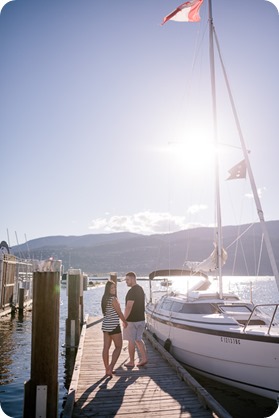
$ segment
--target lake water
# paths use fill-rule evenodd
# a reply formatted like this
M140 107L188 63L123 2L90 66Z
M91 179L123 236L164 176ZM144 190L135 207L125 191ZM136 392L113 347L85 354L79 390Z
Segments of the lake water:
M9 416L15 418L23 418L24 382L30 380L31 344L31 328L32 312L26 312L22 318L8 316L0 320L0 402L2 410ZM207 379L196 376L194 377L229 411L234 418L245 418L249 417L258 418L265 418L272 415L276 409L276 403L262 398L218 384ZM240 277L238 278L225 278L225 284L233 291L237 290L241 297L249 299L251 294L250 283L253 283L252 287L253 301L257 303L279 303L279 293L274 278L268 277L253 278L249 277ZM63 402L66 398L69 381L64 344L65 340L65 323L68 311L66 289L61 286L60 327L59 356L59 368L58 372L59 390L58 418L63 410ZM101 316L100 303L104 288L104 284L90 289L84 293L84 313L93 316ZM123 308L126 293L128 289L125 282L120 282L118 286L118 297ZM144 289L149 300L149 281L138 281ZM153 285L159 290L161 284L157 282Z

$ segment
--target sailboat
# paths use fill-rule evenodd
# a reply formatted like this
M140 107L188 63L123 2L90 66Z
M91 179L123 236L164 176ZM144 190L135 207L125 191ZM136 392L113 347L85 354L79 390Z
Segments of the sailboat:
M216 153L215 168L216 223L215 246L213 252L202 262L188 262L180 268L154 271L149 275L150 283L150 299L146 307L146 318L147 328L162 345L179 361L191 370L223 383L270 399L279 400L279 326L278 322L279 304L255 304L251 301L241 300L237 294L223 290L222 269L228 255L223 247L221 216L221 200L218 173L218 153ZM219 50L219 46L213 22L211 0L208 0L209 22L209 37L211 84L215 142L218 147L215 80L214 47L217 47L236 124L244 157L245 165L248 173L261 226L274 277L279 290L279 276L261 205L250 164L248 152L244 141L229 84ZM199 8L204 0L193 0L185 3L165 18L163 24L170 19L199 21ZM152 280L165 278L174 281L178 278L186 284L184 293L177 293L172 289L157 300L152 293Z

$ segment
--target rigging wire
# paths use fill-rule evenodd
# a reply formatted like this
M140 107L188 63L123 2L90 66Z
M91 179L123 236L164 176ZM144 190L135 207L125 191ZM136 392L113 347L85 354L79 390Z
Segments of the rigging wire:
M275 277L276 284L279 290L279 274L275 258L267 228L265 224L264 215L260 200L257 191L254 178L251 167L249 157L249 153L246 147L238 116L235 105L231 89L229 83L223 60L221 54L220 48L216 32L213 26L213 34L217 48L227 88L233 113L237 128L241 145L245 160L246 166L248 172L256 207L263 233L268 254L272 270Z
M262 256L263 244L264 240L264 236L262 233L261 240L260 253L258 261L257 272L256 270L256 275L259 276L260 265Z
M240 240L242 236L246 234L249 229L255 225L255 221L254 223L250 224L240 235L227 246L226 245L226 250L227 250L239 240Z

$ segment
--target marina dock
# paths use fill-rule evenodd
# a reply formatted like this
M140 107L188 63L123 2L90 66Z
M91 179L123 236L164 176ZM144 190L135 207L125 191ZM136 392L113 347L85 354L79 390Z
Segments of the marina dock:
M145 332L144 339L146 344L149 360L148 364L139 368L128 369L123 365L129 360L127 344L127 340L123 342L123 348L115 368L115 373L112 378L105 376L102 358L103 337L101 329L101 318L89 318L82 329L72 377L63 413L63 418L100 417L127 417L137 415L143 417L180 417L189 418L193 417L202 418L212 417L227 418L231 417L227 411L203 388L192 377L152 336L148 331Z
M21 312L30 305L32 304L32 294L33 266L34 260L24 260L8 253L2 253L0 250L0 318L18 310ZM8 245L3 241L1 243L1 248L5 243L5 248L9 249Z

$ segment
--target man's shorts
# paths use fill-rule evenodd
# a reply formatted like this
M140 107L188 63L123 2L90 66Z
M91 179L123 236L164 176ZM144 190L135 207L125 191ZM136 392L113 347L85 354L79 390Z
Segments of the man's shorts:
M126 328L123 328L123 339L126 340L136 342L134 341L139 341L142 339L144 328L145 330L145 321L140 321L136 322L128 322L128 324Z

